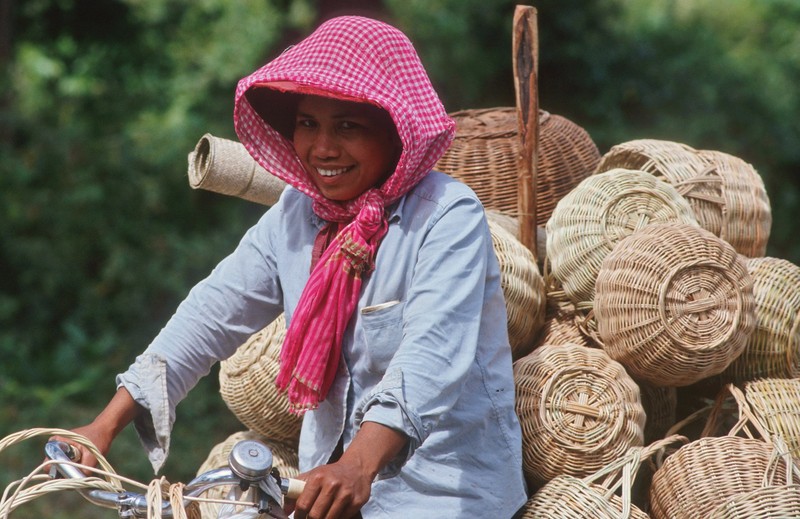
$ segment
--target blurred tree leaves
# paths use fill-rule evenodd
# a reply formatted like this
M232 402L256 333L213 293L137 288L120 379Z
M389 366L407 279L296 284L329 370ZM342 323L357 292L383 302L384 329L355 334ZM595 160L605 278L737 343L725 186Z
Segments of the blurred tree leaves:
M11 53L0 78L0 399L35 394L43 401L48 388L61 387L91 399L93 386L123 368L152 338L186 292L222 258L264 209L240 200L189 190L186 179L186 155L205 131L233 139L232 104L236 81L281 51L296 36L309 32L320 19L314 0L27 0L13 3ZM794 0L727 0L723 9L717 0L541 0L533 3L504 0L386 0L368 3L410 34L448 110L513 105L510 24L515 3L534 4L540 14L540 106L586 127L603 152L615 143L638 138L662 138L731 153L751 162L763 176L773 203L774 221L769 253L800 263L800 251L792 225L800 209L800 97L800 5Z

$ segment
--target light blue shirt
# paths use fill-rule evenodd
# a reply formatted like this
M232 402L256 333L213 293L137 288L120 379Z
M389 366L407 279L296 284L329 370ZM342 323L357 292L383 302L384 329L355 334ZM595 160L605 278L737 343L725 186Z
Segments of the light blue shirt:
M328 395L318 409L304 416L299 447L301 472L327 462L341 436L346 448L363 421L377 422L402 432L409 437L408 448L379 475L361 515L366 518L453 517L511 517L527 500L522 468L521 431L514 409L514 386L506 315L499 270L483 208L471 189L443 174L432 172L390 209L389 229L379 247L374 271L365 277L356 311L345 335L338 375ZM284 312L288 323L308 278L314 240L324 223L312 211L310 198L289 187L280 199L244 237L235 251L192 291L163 330L129 370L117 378L150 413L153 420L136 423L156 465L164 460L176 405L215 362L230 356L247 338Z

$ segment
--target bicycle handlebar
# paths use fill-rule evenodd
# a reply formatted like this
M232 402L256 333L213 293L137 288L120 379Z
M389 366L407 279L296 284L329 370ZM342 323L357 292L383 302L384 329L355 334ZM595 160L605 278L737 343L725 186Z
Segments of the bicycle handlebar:
M242 440L234 446L229 457L229 466L211 470L197 476L185 486L184 495L190 497L196 497L214 487L228 485L239 486L246 490L252 484L259 489L259 502L252 505L259 507L259 512L280 519L287 517L281 507L282 495L295 500L303 490L305 483L300 480L280 477L272 468L272 454L269 448L262 443L252 440ZM129 492L112 492L98 489L78 490L89 501L99 506L117 509L121 518L147 516L148 504L146 496L142 494ZM48 458L56 462L50 476L56 478L57 474L70 479L79 479L87 477L80 469L67 463L58 463L72 461L70 454L74 450L70 444L60 441L49 441L45 446L45 452ZM163 503L161 513L164 518L175 517L170 503Z

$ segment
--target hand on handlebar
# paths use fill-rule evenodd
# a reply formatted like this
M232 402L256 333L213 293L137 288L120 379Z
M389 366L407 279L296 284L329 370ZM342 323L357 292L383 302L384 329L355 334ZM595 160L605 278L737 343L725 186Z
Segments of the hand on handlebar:
M71 430L74 432L83 435L93 443L101 453L105 456L109 450L114 437L104 427L96 425L93 421L93 423ZM91 467L97 467L98 461L96 457L91 453L89 449L72 440L58 436L54 436L49 440L55 440L62 441L72 446L78 457L72 460Z
M295 519L302 519L311 518L318 519L348 519L354 516L369 499L373 478L369 475L365 474L361 467L342 459L335 463L318 467L298 477L306 482L305 488L295 503Z

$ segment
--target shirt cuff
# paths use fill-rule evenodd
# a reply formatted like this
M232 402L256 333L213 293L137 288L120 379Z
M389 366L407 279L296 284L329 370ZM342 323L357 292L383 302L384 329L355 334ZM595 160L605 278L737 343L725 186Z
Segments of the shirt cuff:
M356 430L360 427L363 422L375 422L403 433L408 437L407 446L379 472L377 479L386 479L397 475L408 460L427 436L429 432L423 425L419 416L409 409L408 405L404 398L402 369L395 369L387 372L379 384L369 393L363 399L356 409L354 418Z
M169 453L171 430L175 420L175 407L170 404L167 389L167 366L165 360L160 356L149 354L141 354L126 372L121 374L116 377L117 388L124 387L138 404L149 412L139 414L134 421L134 427L153 467L154 473L158 473L162 467Z

